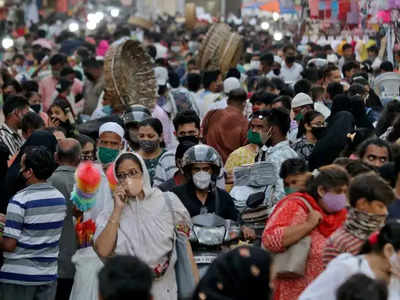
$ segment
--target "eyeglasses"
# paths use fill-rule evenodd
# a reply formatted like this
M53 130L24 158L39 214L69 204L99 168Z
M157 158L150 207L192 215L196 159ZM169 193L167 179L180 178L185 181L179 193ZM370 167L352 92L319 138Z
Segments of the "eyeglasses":
M121 182L127 179L128 178L140 178L142 175L142 173L137 171L136 169L132 169L125 173L118 173L116 176L118 180L119 181Z

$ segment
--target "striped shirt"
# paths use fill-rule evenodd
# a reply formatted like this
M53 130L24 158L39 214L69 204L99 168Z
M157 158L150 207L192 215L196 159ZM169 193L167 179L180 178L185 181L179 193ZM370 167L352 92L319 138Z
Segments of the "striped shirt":
M30 185L15 195L8 204L4 236L17 240L16 249L12 252L4 252L4 264L0 271L0 282L22 285L40 285L47 284L57 279L57 263L59 251L59 242L66 213L66 201L62 194L48 183Z
M343 226L333 233L327 241L323 253L323 263L326 268L329 262L341 254L346 253L350 253L354 255L358 255L365 241L359 238L347 231L345 227Z
M10 157L14 156L20 149L24 142L24 140L18 133L14 131L4 123L4 124L0 125L0 142L2 142L6 145L10 152Z

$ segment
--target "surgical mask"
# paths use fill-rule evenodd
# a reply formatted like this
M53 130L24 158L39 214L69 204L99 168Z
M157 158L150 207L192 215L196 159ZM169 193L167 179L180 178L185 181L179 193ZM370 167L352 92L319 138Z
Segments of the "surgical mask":
M42 111L42 104L34 104L30 106L36 113L38 113Z
M171 47L172 52L176 53L180 52L180 49L182 49L178 46L175 46Z
M260 61L258 60L252 60L250 63L250 69L253 70L259 70L260 66Z
M102 111L107 115L111 115L112 111L113 111L111 105L105 105L104 107L103 105Z
M190 142L195 144L199 144L199 138L195 136L189 135L191 136L185 136L179 137L177 138L179 143L181 144L185 142Z
M143 189L143 182L142 178L127 178L123 184L123 186L129 197L135 197L139 195Z
M144 152L148 153L152 153L156 150L159 145L159 142L157 141L143 140L141 140L139 141L140 147Z
M327 213L335 213L340 211L345 208L347 203L347 199L345 194L337 194L328 192L323 196L321 200Z
M254 132L250 129L249 128L247 138L249 143L252 144L256 144L254 145L262 146L263 144L263 140L262 142L261 136L258 132Z
M293 64L295 62L296 58L295 56L288 56L287 58L286 56L285 62L288 64Z
M296 121L299 122L304 118L304 116L302 112L301 112L297 114L295 118Z
M115 160L119 154L120 150L113 149L104 147L99 147L97 152L97 156L99 160L102 164L108 164L114 161L116 161Z
M317 140L319 140L323 138L326 132L327 127L312 127L311 131L313 135L314 135Z
M284 190L286 195L287 195L297 192L297 189L289 187L285 187Z
M200 171L193 175L193 182L196 187L201 190L206 190L209 186L211 182L211 174L205 171Z

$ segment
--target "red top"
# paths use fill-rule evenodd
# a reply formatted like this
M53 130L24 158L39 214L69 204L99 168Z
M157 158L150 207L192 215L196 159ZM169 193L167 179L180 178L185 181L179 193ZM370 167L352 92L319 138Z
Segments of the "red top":
M272 252L282 252L286 250L283 246L283 237L285 229L293 225L302 224L306 222L308 215L308 210L306 206L299 197L306 199L314 209L321 213L323 219L318 227L317 227L310 233L311 241L311 246L306 266L305 275L302 277L291 279L286 279L278 278L273 281L274 287L274 300L292 300L297 299L304 290L324 269L322 258L323 252L328 236L332 233L344 223L347 214L344 209L338 213L329 215L322 211L315 200L309 195L305 193L295 193L289 195L280 201L269 218L266 225L262 238L263 246L268 250Z

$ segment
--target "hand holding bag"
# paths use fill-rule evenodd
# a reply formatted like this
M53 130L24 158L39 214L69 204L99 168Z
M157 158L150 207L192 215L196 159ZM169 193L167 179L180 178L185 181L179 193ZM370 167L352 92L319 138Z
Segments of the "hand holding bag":
M311 246L311 238L309 234L299 241L288 248L285 252L279 253L274 255L274 270L277 276L282 278L295 278L304 276L307 262L308 256ZM300 198L311 212L313 209L306 199Z

